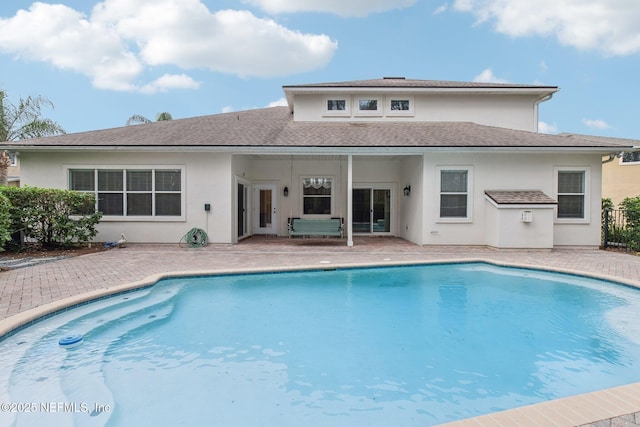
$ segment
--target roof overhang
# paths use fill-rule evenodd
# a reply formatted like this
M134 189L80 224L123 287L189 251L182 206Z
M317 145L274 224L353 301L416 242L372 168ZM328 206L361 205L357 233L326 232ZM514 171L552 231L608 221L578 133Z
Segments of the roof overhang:
M330 155L384 155L405 156L420 155L428 153L443 153L447 152L456 153L489 153L498 154L521 153L589 153L603 155L636 150L632 148L624 149L620 147L551 147L531 146L527 147L519 146L515 147L451 146L423 147L408 146L380 147L329 147L307 146L302 147L280 146L261 147L253 146L122 146L115 145L95 146L13 146L7 145L6 149L17 152L38 152L42 153L51 152L166 152L170 153L181 152L198 153L196 152L260 155L303 155L307 154Z

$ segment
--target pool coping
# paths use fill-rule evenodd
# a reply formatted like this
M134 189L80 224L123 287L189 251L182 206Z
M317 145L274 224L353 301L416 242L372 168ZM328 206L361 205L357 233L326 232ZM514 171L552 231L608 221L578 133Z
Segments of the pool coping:
M516 268L566 274L605 281L640 289L640 282L610 275L593 273L564 268L532 266L528 264L507 262L481 257L470 257L423 261L403 261L348 263L332 263L324 266L312 265L177 271L152 274L140 280L94 290L47 303L24 311L4 319L0 320L0 341L43 319L87 303L116 295L154 286L163 279L186 277L213 276L308 271L406 266L482 263L501 267ZM640 382L539 403L452 422L439 425L449 427L537 426L541 425L568 426L588 425L603 420L628 415L640 417Z

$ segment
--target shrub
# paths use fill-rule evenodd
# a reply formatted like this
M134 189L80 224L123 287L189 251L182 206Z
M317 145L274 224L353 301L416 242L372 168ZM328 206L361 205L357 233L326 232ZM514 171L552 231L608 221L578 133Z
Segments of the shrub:
M1 193L0 194L0 251L4 250L5 243L11 239L11 226L12 224L10 212L11 205L8 198Z
M13 231L24 231L26 239L34 240L44 247L67 247L79 242L85 242L91 240L97 233L96 226L103 214L95 211L95 194L65 190L30 187L19 188L15 187L5 187L0 190L11 202L11 218Z

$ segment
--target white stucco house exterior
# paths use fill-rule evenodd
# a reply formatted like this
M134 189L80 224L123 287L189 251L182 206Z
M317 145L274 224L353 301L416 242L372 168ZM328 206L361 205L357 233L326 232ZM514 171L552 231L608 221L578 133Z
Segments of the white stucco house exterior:
M344 244L353 245L353 235L396 236L421 245L487 245L500 248L549 248L559 246L598 246L600 241L601 165L603 156L633 149L630 144L537 133L539 103L549 100L559 88L552 86L431 81L396 77L359 81L283 86L289 106L250 110L15 142L10 149L20 152L22 185L93 191L104 214L96 241L115 241L123 232L131 242L177 242L194 226L207 232L210 243L235 243L248 236L263 234L287 236L288 218L344 218Z

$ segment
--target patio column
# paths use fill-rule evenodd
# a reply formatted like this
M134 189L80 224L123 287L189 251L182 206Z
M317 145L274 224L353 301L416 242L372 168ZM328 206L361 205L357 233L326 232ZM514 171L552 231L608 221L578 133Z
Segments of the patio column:
M353 238L352 219L353 217L352 212L353 208L352 204L353 202L352 198L353 192L353 183L352 170L353 166L352 161L352 154L348 154L347 171L347 216L346 220L347 234L347 246L352 248L353 244Z

